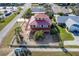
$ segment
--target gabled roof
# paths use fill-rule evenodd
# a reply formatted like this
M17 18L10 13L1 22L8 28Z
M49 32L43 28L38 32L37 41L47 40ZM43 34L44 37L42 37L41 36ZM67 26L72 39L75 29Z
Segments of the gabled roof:
M48 18L49 20L49 16L48 16L44 13L37 13L39 14L35 14L34 17L37 18Z
M45 24L45 23L50 25L51 23L51 21L47 15L43 13L37 13L39 14L34 14L36 15L32 16L30 20L32 20L28 23L31 25L36 24L34 25L38 24L37 25L41 24L39 25L44 24ZM41 18L43 20L36 20L37 17L38 19ZM43 19L44 18L46 19Z

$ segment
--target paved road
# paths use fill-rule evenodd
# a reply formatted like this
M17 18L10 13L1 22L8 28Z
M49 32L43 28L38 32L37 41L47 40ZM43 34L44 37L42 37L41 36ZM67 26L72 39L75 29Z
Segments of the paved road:
M64 51L60 48L27 48L31 51L38 51L51 52L51 51L54 52L62 52ZM66 48L67 51L72 52L79 52L79 48ZM14 52L14 48L8 55L9 56L16 56Z
M4 29L0 31L0 43L1 43L3 39L7 34L8 32L13 26L16 22L18 18L21 18L23 14L26 10L27 9L31 7L31 4L26 4L25 3L24 8L19 15L18 15L7 25L3 28Z

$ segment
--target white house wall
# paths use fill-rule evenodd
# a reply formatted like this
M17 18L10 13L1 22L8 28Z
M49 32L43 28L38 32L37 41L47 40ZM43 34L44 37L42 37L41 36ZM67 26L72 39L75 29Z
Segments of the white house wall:
M73 20L74 19L69 18L65 23L68 28L70 29L70 28L73 24L77 24L78 23Z

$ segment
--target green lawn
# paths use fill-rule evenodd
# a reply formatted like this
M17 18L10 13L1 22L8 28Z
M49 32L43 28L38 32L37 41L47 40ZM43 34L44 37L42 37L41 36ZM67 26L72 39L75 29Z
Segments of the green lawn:
M55 21L56 21L54 16L51 20L53 24L57 24L56 23Z
M60 37L62 41L67 40L74 40L74 37L71 35L72 34L68 32L64 29L66 28L63 28L57 25L57 26L60 31Z
M9 16L4 19L3 20L5 21L1 21L0 24L0 31L12 20L19 14L16 13L21 11L20 7L17 12L15 12Z
M77 45L64 45L65 48L79 48L79 46Z
M68 52L71 53L69 54L67 53L62 52L58 52L52 51L49 52L45 51L47 52L41 51L42 52L39 51L35 52L37 51L33 51L32 54L32 56L71 56L69 55L71 54L72 56L79 56L79 52Z

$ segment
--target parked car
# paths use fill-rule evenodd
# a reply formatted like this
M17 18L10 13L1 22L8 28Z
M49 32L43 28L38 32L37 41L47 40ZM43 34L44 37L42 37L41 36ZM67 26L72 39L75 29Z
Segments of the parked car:
M70 16L68 14L64 14L64 16Z
M26 48L15 48L15 50L14 51L16 56L26 56L31 55L31 52Z
M11 13L12 12L9 12L5 13L5 16L9 16Z

